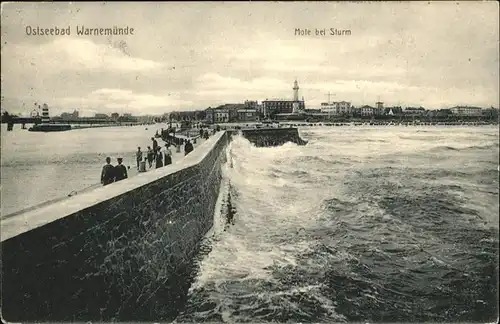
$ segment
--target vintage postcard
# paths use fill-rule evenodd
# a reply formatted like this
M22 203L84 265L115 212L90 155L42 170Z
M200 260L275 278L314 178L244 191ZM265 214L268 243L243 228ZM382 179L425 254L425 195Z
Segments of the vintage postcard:
M1 311L4 322L110 322L341 323L498 322L499 198L499 4L493 1L311 2L192 2L5 2L1 10Z

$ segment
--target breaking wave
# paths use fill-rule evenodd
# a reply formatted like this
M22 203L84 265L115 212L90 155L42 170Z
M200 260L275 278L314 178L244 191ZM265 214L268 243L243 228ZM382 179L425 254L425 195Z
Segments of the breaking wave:
M420 144L407 147L396 143L400 135L373 131L372 137L383 138L376 150L370 149L366 136L337 130L311 129L304 132L310 140L308 145L300 146L290 143L274 148L257 148L241 137L235 137L228 149L232 158L232 166L224 169L233 189L232 203L236 210L235 222L210 243L210 252L200 257L196 277L189 291L187 303L177 318L178 322L220 321L225 322L262 322L433 321L490 321L496 317L498 270L498 175L489 168L498 163L498 139L490 138L490 143L483 143L485 136L478 136L479 146L471 138L466 148L460 139L443 149L441 144L422 139ZM428 130L430 136L441 136L438 130ZM428 151L438 150L440 155L426 155ZM477 154L469 155L467 150L476 150Z

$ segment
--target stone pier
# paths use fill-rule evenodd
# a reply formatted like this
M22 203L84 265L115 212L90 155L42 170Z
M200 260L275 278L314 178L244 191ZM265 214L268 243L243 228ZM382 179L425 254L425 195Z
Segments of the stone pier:
M261 128L259 129L244 129L241 131L243 136L256 146L260 147L267 146L279 146L284 144L287 142L291 142L295 143L299 145L306 145L308 142L301 138L297 128Z
M176 281L197 249L197 244L212 226L215 204L218 197L221 180L221 167L225 160L225 149L230 139L227 132L218 132L199 146L180 162L84 193L59 202L7 218L2 220L2 318L9 322L46 321L146 321L168 319L163 306L167 303L181 303L183 294L172 288L172 280Z

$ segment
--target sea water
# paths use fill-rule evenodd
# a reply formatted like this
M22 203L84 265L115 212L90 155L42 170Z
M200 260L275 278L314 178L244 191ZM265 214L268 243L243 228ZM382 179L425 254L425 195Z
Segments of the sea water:
M223 169L231 187L233 206L236 210L234 225L217 231L200 254L186 302L176 320L182 322L222 321L227 322L335 322L357 321L382 322L494 321L497 313L499 176L498 169L499 140L497 127L368 127L300 128L301 135L310 141L306 147L288 143L280 147L258 148L242 137L235 137L228 149L230 162Z

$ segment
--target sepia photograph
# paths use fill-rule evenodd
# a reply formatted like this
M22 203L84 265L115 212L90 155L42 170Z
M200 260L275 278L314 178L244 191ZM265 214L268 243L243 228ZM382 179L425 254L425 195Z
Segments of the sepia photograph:
M1 2L0 309L3 323L59 322L206 323L497 323L499 319L499 76L499 4L495 1L255 1L98 2Z

